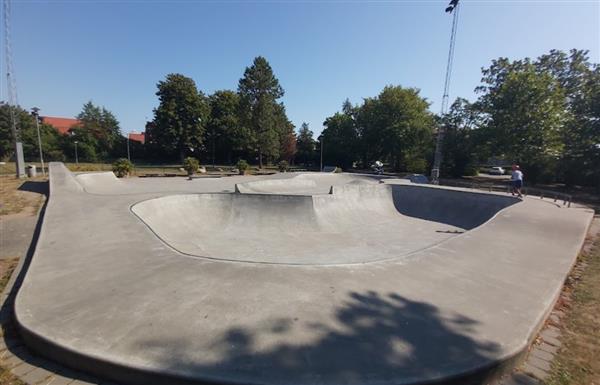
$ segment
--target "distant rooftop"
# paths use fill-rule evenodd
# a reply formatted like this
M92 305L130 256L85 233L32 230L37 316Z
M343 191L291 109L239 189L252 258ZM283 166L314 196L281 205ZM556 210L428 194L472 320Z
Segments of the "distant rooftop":
M139 142L143 144L145 143L145 132L138 133L132 132L130 132L128 138L129 136L129 140Z
M70 129L80 124L80 120L73 118L53 117L47 116L41 116L42 122L50 125L54 127L59 133L64 135L68 134Z

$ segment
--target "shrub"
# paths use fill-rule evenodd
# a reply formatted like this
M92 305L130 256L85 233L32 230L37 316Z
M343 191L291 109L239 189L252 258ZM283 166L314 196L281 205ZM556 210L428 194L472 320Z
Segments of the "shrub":
M133 165L128 159L124 158L120 158L113 163L113 171L116 175L117 177L121 178L130 174L133 169Z
M280 172L287 172L289 169L289 163L285 160L283 160L278 163L278 168Z
M183 163L183 167L187 172L187 174L191 176L193 174L197 171L200 166L199 162L196 158L190 157L186 157L188 158L185 158Z
M243 174L248 170L249 166L249 165L245 160L241 159L237 162L237 169L238 169L240 174Z
M426 160L422 158L413 157L406 159L406 168L409 173L412 173L421 174L427 171L426 170L427 165Z

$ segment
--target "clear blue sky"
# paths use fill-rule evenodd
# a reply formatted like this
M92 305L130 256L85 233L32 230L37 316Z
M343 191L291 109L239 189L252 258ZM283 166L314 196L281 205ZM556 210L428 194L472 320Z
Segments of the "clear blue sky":
M421 88L421 94L431 102L432 111L439 112L452 17L444 13L447 0L391 1L360 2L348 1L13 1L12 35L15 70L20 104L26 108L40 106L42 115L74 117L88 99L111 110L120 121L123 132L141 131L157 105L156 83L169 73L178 72L193 78L200 89L207 93L220 89L236 89L239 79L257 54L267 57L286 92L283 100L290 118L297 127L305 120L316 134L321 131L323 119L338 111L346 98L357 104L365 97L375 96L388 84ZM503 55L512 59L538 56L554 48L565 50L576 48L590 50L591 61L600 62L600 1L462 0L450 99L460 96L475 99L473 89L479 84L481 67L488 66L492 59ZM6 83L2 69L2 99L6 99Z

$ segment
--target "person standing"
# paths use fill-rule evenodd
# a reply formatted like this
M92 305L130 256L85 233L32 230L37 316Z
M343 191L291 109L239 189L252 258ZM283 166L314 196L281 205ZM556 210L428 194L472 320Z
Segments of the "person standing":
M517 194L519 198L523 198L521 191L521 189L523 185L523 174L521 170L519 165L513 164L512 167L511 179L512 189L512 193L513 197L516 193Z

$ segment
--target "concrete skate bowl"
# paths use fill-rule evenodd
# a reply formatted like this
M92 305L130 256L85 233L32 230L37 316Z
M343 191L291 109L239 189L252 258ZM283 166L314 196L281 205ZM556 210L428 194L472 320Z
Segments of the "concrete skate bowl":
M311 177L286 180L268 180L237 185L235 194L196 194L172 195L140 202L132 207L132 211L164 242L183 254L214 259L244 262L309 265L328 265L364 263L404 257L454 237L480 225L491 218L499 211L517 202L514 198L490 194L479 194L406 185L385 185L369 179L346 179L347 184L328 186L331 182L341 182L340 178L324 179ZM321 192L310 195L281 194L298 191Z
M162 384L353 385L480 384L514 361L527 348L546 318L580 249L594 212L564 207L531 196L519 202L504 195L430 186L369 182L356 175L250 177L240 176L202 180L135 178L115 180L109 173L74 177L63 164L50 163L50 192L37 245L14 303L15 323L28 348L62 365L123 384L146 385Z

